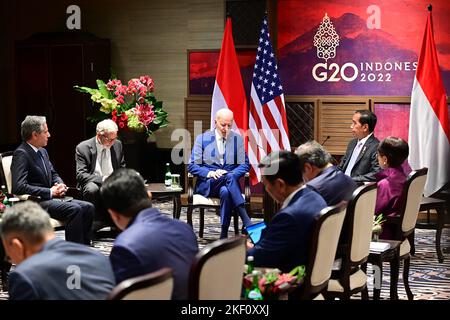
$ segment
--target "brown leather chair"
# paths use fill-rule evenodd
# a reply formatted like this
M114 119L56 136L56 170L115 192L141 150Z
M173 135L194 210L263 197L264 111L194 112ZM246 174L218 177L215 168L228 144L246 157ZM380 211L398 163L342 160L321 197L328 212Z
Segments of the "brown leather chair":
M362 299L368 299L366 265L369 254L372 235L372 227L376 201L377 189L376 182L371 184L360 186L353 193L352 197L348 202L345 219L339 242L335 263L325 296L328 299L338 298L343 299L350 299L351 295L360 292L362 293Z
M168 268L161 268L163 269L144 275L131 278L123 281L114 288L107 298L109 300L170 300L172 293L174 280L173 278L172 269Z
M241 297L241 293L246 253L246 237L239 236L231 238L218 240L205 246L196 256L191 266L189 278L189 300L239 300Z
M205 209L214 209L217 215L219 215L220 205L220 198L204 197L201 195L194 193L195 177L190 173L188 173L188 186L187 193L188 195L187 204L181 206L187 207L187 223L193 226L192 218L192 214L195 209L200 209L200 214L199 237L203 239L204 223L204 219ZM250 182L249 173L246 173L244 177L244 192L243 196L245 200L245 206L246 210L250 217L256 217L260 218L263 216L255 214L251 211L250 200ZM235 235L239 235L239 218L238 214L235 209L233 212L233 220Z
M398 214L394 216L388 216L385 224L390 224L394 229L394 234L391 240L396 240L401 241L399 256L400 261L403 261L403 279L406 292L409 300L413 300L413 295L409 286L409 276L410 256L411 246L409 238L413 233L415 228L423 192L427 177L428 168L423 168L416 171L411 171L403 188Z
M323 209L317 217L311 237L309 245L309 250L308 259L306 265L306 275L301 286L291 294L291 299L309 300L322 299L327 290L328 284L332 271L333 263L335 258L338 242L340 235L346 212L346 203L343 202L335 206L331 206Z

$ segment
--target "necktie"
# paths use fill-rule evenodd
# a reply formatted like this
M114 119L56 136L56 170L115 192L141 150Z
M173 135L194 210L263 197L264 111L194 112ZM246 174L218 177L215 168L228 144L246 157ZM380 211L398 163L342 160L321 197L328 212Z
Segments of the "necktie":
M223 166L224 163L225 153L225 147L226 139L223 137L222 136L221 143L222 143L220 155L220 162Z
M359 155L363 144L362 142L358 142L354 149L348 165L345 171L345 174L349 176L351 176L351 172Z
M42 162L42 164L46 174L48 175L48 173L45 163L43 155L41 151L42 150L38 150L37 152Z
M110 169L108 162L107 155L107 150L108 149L104 148L101 153L100 164L102 175L103 176L108 176L111 174Z

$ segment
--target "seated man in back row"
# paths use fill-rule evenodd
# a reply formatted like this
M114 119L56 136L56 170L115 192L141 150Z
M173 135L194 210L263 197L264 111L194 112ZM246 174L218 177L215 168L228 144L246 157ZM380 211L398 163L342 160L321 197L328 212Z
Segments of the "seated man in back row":
M11 165L12 185L12 192L16 194L26 194L40 197L42 201L39 202L40 206L49 213L51 217L57 220L63 221L65 225L65 234L66 240L86 244L90 244L92 222L95 210L94 206L88 202L76 200L69 201L61 201L68 189L52 165L45 147L50 136L45 117L37 116L27 116L21 125L21 133L23 141L14 152Z
M346 152L339 165L338 168L353 179L356 183L361 184L375 181L375 174L381 170L377 158L377 148L379 141L374 135L375 126L377 122L377 118L375 114L369 110L364 109L362 110L356 110L352 118L352 122L351 127L354 138L348 144Z
M107 211L104 207L100 195L100 188L104 180L115 170L121 167L125 167L125 163L122 143L117 139L118 127L116 123L109 118L98 123L96 127L96 136L87 140L83 141L77 145L75 154L77 186L81 189L84 200L88 201L95 205L96 209L96 215L94 219L94 232L105 225L113 226L114 225Z
M284 272L290 272L293 268L306 263L308 255L308 245L315 219L321 210L327 206L325 200L311 188L306 188L303 183L299 157L292 152L286 151L277 151L271 153L262 160L259 165L261 169L262 181L269 195L282 206L280 210L273 218L262 232L260 241L255 245L247 243L248 250L246 255L254 257L254 265L258 267L270 267L277 268Z
M308 141L297 148L296 153L299 157L302 170L303 179L307 187L311 188L321 195L327 203L328 206L336 205L342 201L349 201L353 193L357 186L351 177L346 175L331 163L332 157L325 149L322 145L315 141Z
M205 197L220 197L220 205L221 231L220 238L227 238L232 212L233 210L237 210L243 222L244 227L250 225L251 221L245 209L244 205L245 201L242 195L239 183L239 179L247 173L250 167L248 158L245 152L244 143L242 137L230 130L234 120L232 111L226 108L222 108L217 111L215 118L215 130L208 131L198 136L195 141L188 167L188 171L197 177L197 181L194 192Z

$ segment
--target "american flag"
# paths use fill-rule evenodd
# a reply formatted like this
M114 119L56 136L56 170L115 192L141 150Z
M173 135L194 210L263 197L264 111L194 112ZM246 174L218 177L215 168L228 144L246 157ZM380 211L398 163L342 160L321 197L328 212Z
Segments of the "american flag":
M249 119L248 148L248 154L251 165L251 170L250 172L252 184L255 184L261 180L260 169L259 171L258 164L262 158L273 151L282 150L290 150L290 145L289 141L283 90L282 84L277 72L277 65L268 30L268 26L267 17L265 17L263 23L260 35L253 75L251 90L251 98Z

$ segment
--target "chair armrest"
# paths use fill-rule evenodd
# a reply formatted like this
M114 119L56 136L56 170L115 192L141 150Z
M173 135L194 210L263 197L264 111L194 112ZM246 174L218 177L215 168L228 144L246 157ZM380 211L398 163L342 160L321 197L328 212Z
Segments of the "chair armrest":
M187 192L188 196L188 204L192 205L193 204L194 186L193 187L194 181L194 176L190 173L188 173L188 188Z
M251 197L250 190L250 174L247 172L244 177L244 189L245 201L246 203L250 203L250 195Z
M23 195L14 195L21 201L27 201L27 200L35 202L39 202L41 201L41 197L40 196L36 196L25 194Z

